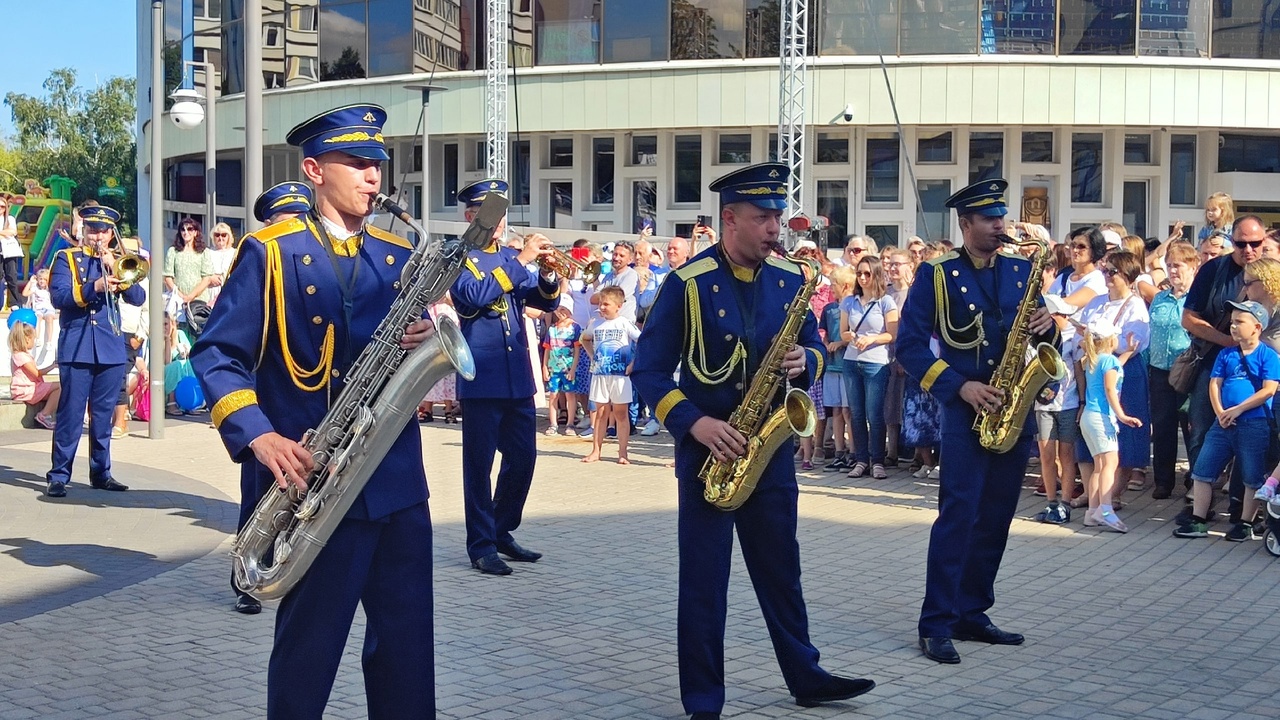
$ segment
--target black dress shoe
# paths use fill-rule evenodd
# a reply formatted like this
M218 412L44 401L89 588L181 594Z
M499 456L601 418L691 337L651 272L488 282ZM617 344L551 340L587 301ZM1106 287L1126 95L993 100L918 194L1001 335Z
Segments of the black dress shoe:
M66 484L61 482L50 482L45 494L49 497L65 497L67 493L66 490Z
M111 491L124 491L129 490L127 486L110 477L103 480L91 480L91 486L95 489Z
M513 540L509 543L501 544L497 546L498 551L512 560L520 562L535 562L542 557L542 553L529 550L521 546Z
M259 614L262 609L261 603L255 598L247 594L242 593L238 595L234 608L237 613L249 615Z
M1153 489L1152 498L1158 500L1171 498L1172 494L1172 487L1158 486Z
M1024 641L1024 635L1004 631L990 623L985 626L957 626L953 631L954 640L984 642L989 644L1008 645L1021 645Z
M720 713L712 712L695 712L691 714L691 720L720 720L721 716Z
M485 574L498 575L508 575L512 574L512 569L494 552L472 561L472 566Z
M816 692L810 695L796 696L795 700L797 705L804 707L815 707L825 703L846 700L856 697L869 691L875 687L875 682L869 679L851 678L832 676L828 682Z
M926 657L937 662L947 664L959 664L961 659L953 644L951 638L941 637L919 637L919 643L920 647Z

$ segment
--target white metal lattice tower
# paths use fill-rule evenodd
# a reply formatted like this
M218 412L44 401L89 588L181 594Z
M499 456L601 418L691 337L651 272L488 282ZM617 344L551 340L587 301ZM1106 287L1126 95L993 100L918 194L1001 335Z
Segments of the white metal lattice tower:
M802 191L804 184L803 172L805 164L805 110L807 50L808 0L782 0L780 16L780 81L778 143L778 160L788 166L791 170L787 188L788 192L786 220L803 214Z
M509 0L487 0L486 33L486 91L485 95L486 159L486 174L488 178L508 179L508 129L507 120L508 98L507 87L509 19Z

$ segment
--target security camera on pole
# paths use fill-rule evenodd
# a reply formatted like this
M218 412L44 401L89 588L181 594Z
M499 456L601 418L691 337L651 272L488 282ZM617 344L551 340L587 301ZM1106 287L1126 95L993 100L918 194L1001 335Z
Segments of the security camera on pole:
M177 127L184 129L193 129L205 122L205 174L206 222L204 226L206 235L217 222L216 203L216 106L213 93L216 78L214 66L209 62L184 61L182 66L202 67L205 74L205 93L202 97L194 88L182 87L174 90L170 97L175 102L170 110L170 118Z

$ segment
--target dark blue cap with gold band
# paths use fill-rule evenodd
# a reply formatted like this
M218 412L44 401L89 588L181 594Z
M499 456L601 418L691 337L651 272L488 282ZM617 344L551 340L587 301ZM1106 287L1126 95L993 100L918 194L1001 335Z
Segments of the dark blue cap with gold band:
M787 186L790 170L786 164L775 162L766 162L738 169L713 181L709 186L710 191L719 193L722 205L740 202L747 202L762 208L774 210L784 210L787 205Z
M945 202L946 207L955 209L959 215L974 213L994 217L1002 217L1008 214L1005 194L1009 183L1003 179L991 179L972 184L960 190L948 198Z
M266 222L273 216L279 213L307 213L311 209L313 202L312 190L306 184L297 182L283 182L272 187L263 192L256 200L253 208L254 216L261 222Z
M103 206L93 206L80 209L79 214L85 225L94 230L105 230L115 228L121 217L119 212L109 207Z
M385 148L382 130L388 114L382 107L371 104L355 104L327 111L301 123L290 130L286 138L287 144L301 148L304 157L316 157L329 151L339 151L355 157L373 160L390 160Z
M507 182L497 179L485 179L466 186L459 190L457 194L458 200L468 207L479 206L486 196L491 192L505 195L510 187Z

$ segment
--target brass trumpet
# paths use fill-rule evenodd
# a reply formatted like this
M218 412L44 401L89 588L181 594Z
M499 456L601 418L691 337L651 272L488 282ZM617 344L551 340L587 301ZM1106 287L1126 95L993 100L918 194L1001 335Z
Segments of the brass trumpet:
M107 245L107 250L117 256L110 272L119 282L119 289L124 290L145 279L149 273L149 261L145 260L136 252L131 250L127 247L117 232Z
M592 284L601 275L601 263L594 260L587 262L577 260L561 249L553 247L550 254L540 256L538 261L540 268L544 271L554 272L563 278L570 279L578 278L588 285Z

